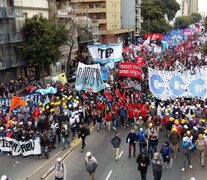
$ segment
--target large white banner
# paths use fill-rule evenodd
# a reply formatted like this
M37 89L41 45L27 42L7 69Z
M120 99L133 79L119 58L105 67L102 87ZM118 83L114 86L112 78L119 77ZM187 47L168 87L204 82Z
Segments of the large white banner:
M41 154L41 148L39 139L33 140L31 139L27 141L18 141L14 139L5 137L1 137L0 140L0 149L1 151L12 152L13 157L14 156L17 156L22 154L23 156L34 155Z
M174 99L178 97L193 98L198 98L204 101L207 97L207 75L206 71L198 74L193 75L186 73L181 73L177 71L164 71L148 68L149 74L149 85L151 93L157 98L162 100L166 100L170 98Z
M103 83L102 75L101 71L100 64L89 65L85 65L85 64L79 62L78 69L77 68L76 78L75 89L78 90L89 90L93 92L98 92L103 89L105 88L104 81Z
M88 46L89 51L94 61L99 63L104 64L112 62L118 62L122 60L122 44L96 44Z

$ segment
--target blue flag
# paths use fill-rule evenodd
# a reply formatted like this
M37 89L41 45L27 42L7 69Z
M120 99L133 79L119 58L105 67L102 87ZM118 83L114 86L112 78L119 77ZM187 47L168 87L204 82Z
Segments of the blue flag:
M50 101L48 96L47 95L45 102L43 104L43 109Z

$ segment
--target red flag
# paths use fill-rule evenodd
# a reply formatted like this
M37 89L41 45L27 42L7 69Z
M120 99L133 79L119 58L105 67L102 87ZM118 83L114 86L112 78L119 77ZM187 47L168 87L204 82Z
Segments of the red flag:
M10 107L10 111L11 111L16 108L20 106L25 106L27 102L22 100L19 96L13 96L11 102Z

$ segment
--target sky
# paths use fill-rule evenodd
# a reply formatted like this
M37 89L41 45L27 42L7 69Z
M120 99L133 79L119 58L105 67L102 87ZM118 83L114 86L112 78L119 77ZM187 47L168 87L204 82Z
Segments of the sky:
M207 0L198 0L198 6L199 12L205 12L206 15L207 13Z

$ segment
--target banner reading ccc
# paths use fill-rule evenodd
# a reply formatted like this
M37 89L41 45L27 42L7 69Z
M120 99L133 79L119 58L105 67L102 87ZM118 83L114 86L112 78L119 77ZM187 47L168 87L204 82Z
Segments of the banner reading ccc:
M90 65L86 65L82 63L79 63L76 75L76 79L75 88L77 90L86 90L90 89L94 92L98 92L103 89L105 88L105 86L102 78L101 69L99 64Z

